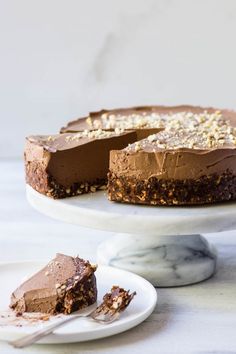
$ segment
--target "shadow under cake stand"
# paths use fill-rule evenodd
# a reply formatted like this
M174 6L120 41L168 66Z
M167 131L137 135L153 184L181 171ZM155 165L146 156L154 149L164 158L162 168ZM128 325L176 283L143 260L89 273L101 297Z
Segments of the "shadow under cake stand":
M206 206L182 207L159 207L135 205L116 203L108 201L106 194L102 191L65 199L55 200L40 194L27 185L27 199L32 206L39 211L53 218L86 227L117 233L114 237L110 237L98 247L98 263L125 269L138 274L149 280L153 285L161 287L179 286L196 283L205 280L214 274L216 266L217 255L214 249L200 233L209 233L236 229L236 202Z

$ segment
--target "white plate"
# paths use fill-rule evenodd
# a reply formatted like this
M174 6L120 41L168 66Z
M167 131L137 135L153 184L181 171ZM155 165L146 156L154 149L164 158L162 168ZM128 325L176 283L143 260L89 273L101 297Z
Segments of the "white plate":
M123 332L141 323L151 314L155 307L157 300L157 296L155 288L146 280L132 273L112 267L104 266L99 266L96 272L98 291L98 302L100 302L104 294L109 291L113 284L138 292L125 312L122 314L120 319L109 325L103 325L85 318L77 319L57 330L53 334L46 337L38 343L44 344L55 343L68 343L92 340L106 337ZM1 287L0 306L0 311L8 308L11 293L24 279L34 273L45 265L45 262L21 262L17 263L0 264L0 283L5 285ZM0 340L8 341L16 339L41 327L47 325L47 321L40 325L17 327L12 325L8 326L0 326Z

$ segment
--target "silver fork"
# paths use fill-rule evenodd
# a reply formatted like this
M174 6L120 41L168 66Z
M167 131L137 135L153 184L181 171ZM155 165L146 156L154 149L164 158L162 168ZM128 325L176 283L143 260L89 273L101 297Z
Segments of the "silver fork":
M102 324L109 324L116 320L119 316L118 312L112 314L110 313L106 313L100 312L98 314L96 304L94 304L82 310L81 310L75 314L69 315L43 328L38 330L31 334L26 335L19 339L10 342L8 343L17 348L23 348L33 344L37 342L44 337L52 333L56 329L64 325L69 322L82 317L89 317L98 322Z

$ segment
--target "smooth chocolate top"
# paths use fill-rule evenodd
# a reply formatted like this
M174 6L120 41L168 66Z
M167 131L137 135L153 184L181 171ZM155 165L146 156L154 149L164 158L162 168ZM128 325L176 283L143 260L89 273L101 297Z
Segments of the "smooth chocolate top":
M155 176L162 178L186 179L191 178L196 179L202 176L214 173L223 174L227 169L236 174L236 112L227 110L221 110L210 108L183 105L172 107L163 106L137 107L124 109L106 110L90 113L88 117L71 122L60 132L79 132L75 134L69 133L45 138L39 137L29 137L26 149L27 161L40 160L47 165L47 170L63 185L68 186L78 180L92 180L105 177L107 169L107 155L111 149L110 158L110 170L118 175L137 176L144 178ZM126 135L123 131L131 131L130 135ZM101 165L100 172L96 167ZM88 155L91 159L88 165ZM125 150L117 151L125 147ZM131 146L126 147L130 142ZM96 137L97 133L101 137Z
M87 131L79 133L59 134L52 136L31 136L26 139L25 156L26 163L36 163L41 165L44 170L50 175L54 177L57 182L63 186L70 187L73 183L84 182L89 182L94 183L98 179L106 179L109 166L109 152L113 149L124 149L128 144L137 141L137 136L135 132L122 132L118 130L112 132L99 130L91 132Z
M162 129L166 125L166 121L170 120L172 115L183 112L186 113L202 113L205 111L212 113L220 110L210 107L206 108L197 106L182 105L180 106L145 106L107 110L102 110L98 112L91 112L87 118L79 118L68 123L66 127L61 128L61 133L83 131L84 129L91 130L101 129L106 130L113 130L116 128L127 130L133 129L137 130L148 129ZM221 110L222 114L230 120L232 115L234 120L235 113L233 111Z
M191 111L179 111L170 115L166 118L164 127L161 131L131 145L126 148L122 151L112 151L110 155L110 171L118 176L136 177L146 179L150 177L156 177L166 179L196 179L202 176L216 173L221 174L228 170L236 175L236 113L232 111L220 111L212 109L207 110L193 107Z
M42 269L19 286L12 294L10 306L14 308L18 312L25 312L29 308L34 308L38 306L37 312L43 312L47 313L52 311L55 308L58 296L58 288L72 278L77 277L77 281L81 280L83 277L93 273L95 269L90 264L90 263L83 260L78 257L75 258L61 254L57 254L55 258L51 261Z
M54 153L54 152L67 150L89 143L99 140L109 139L115 137L123 135L127 135L127 133L122 130L117 129L114 131L107 131L99 129L94 131L85 130L81 132L73 133L62 134L50 135L42 135L30 136L25 139L33 144L43 148L48 151Z

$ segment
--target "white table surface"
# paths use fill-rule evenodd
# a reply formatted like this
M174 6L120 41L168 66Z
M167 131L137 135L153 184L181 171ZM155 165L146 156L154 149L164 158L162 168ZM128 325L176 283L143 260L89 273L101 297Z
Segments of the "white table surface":
M166 353L236 353L236 231L207 235L208 240L214 243L219 253L218 271L212 279L196 285L180 288L158 289L159 302L155 311L144 323L129 331L113 337L92 342L78 344L50 346L36 345L21 351L27 353L49 353L69 354L80 353ZM86 229L52 220L45 216L39 214L30 207L25 199L24 180L22 162L13 160L9 162L2 160L0 166L0 262L17 261L28 259L51 259L57 251L73 255L78 254L95 262L95 252L97 245L112 234L94 230ZM18 353L20 351L10 347L7 343L0 342L0 354Z

